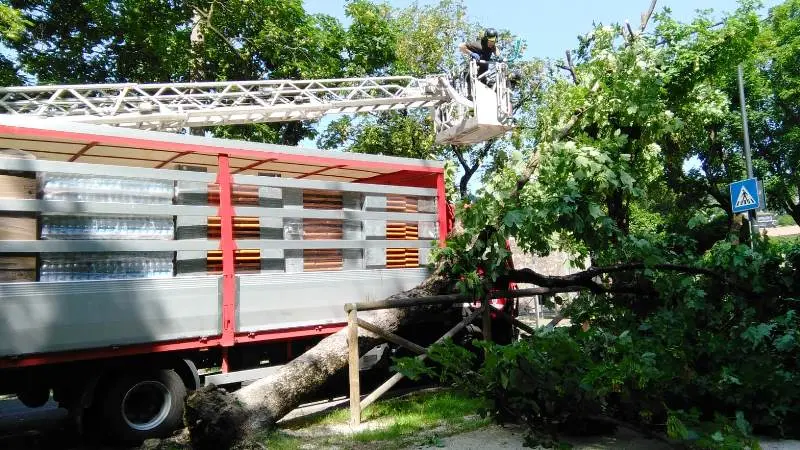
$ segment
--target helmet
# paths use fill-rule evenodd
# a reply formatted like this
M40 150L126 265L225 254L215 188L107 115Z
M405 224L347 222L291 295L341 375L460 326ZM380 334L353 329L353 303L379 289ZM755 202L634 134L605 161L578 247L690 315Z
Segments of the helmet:
M484 32L484 38L487 39L491 39L496 40L498 36L498 33L496 29L492 28L487 28Z

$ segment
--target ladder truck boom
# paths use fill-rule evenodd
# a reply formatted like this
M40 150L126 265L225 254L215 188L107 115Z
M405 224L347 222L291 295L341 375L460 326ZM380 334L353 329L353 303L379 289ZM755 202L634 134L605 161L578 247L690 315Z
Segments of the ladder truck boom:
M133 83L0 87L0 113L28 116L39 119L58 119L85 123L174 132L186 128L224 125L313 120L329 114L365 113L392 110L425 108L433 111L438 143L466 144L475 143L501 134L509 129L510 110L507 89L500 68L495 86L490 88L481 83L462 83L475 91L458 90L449 83L447 75L433 75L422 78L399 76L307 80L268 80L137 84Z

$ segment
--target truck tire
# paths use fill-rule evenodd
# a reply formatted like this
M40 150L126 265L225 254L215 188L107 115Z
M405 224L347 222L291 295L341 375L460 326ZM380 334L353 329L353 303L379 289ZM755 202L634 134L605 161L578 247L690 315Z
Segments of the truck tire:
M38 408L43 406L50 400L50 390L44 386L30 386L17 392L16 394L19 401L29 408Z
M141 442L147 439L167 437L182 425L182 419L187 391L183 381L174 370L159 370L151 372L120 374L109 381L99 395L102 417L110 438L116 441L127 442Z

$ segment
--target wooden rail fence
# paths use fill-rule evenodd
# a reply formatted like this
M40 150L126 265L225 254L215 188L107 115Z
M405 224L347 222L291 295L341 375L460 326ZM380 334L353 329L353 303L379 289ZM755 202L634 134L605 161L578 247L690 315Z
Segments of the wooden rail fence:
M359 370L359 352L358 343L359 327L379 336L387 341L407 349L415 353L420 362L428 357L428 349L357 317L358 311L370 311L386 309L403 308L426 305L451 305L455 303L474 302L475 298L459 294L448 294L436 296L369 302L349 303L344 306L348 322L348 351L350 406L350 424L353 428L361 423L362 411L373 403L405 377L400 373L395 374L361 401ZM437 339L434 344L453 337L464 328L482 315L482 329L485 340L491 340L491 315L490 300L497 298L517 298L530 296L582 291L583 287L570 286L555 288L535 288L506 291L495 291L480 300L480 307ZM495 309L494 313L518 328L533 334L533 328L500 310Z

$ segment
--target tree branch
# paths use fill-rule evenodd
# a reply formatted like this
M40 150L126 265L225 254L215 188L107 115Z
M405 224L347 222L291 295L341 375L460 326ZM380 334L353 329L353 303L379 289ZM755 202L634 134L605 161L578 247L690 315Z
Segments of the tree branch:
M497 139L492 139L485 142L482 148L476 157L475 163L471 169L472 172L476 171L484 158L486 157L494 145Z
M517 102L515 102L512 106L512 115L517 113L519 109L529 101L530 101L537 96L533 93L528 94L530 95L522 96L520 97Z
M568 67L560 66L558 66L566 70L568 70L572 77L573 81L575 85L579 84L579 82L575 69L575 67L572 60L571 53L568 49L565 53L566 55Z
M626 19L625 24L625 25L628 31L630 37L629 39L629 43L633 43L633 40L634 42L636 36L629 22Z
M469 171L469 166L464 157L462 153L457 147L453 146L452 149L453 152L457 158L465 171Z
M492 148L496 140L492 139L493 140L486 141L481 149L475 157L474 162L471 166L465 166L465 173L461 178L459 184L459 188L462 196L466 196L468 184L471 178L476 172L482 163L482 162ZM465 159L462 165L466 164ZM460 157L463 161L463 156Z
M202 16L205 20L205 25L221 38L233 52L243 60L247 61L247 59L234 45L229 38L224 35L224 34L211 24L211 17L213 13L213 8L216 1L212 2L208 13L194 6L191 7L195 12Z
M641 18L640 32L644 32L653 13L657 3L657 0L652 0L649 9L644 13L642 13Z
M582 286L595 293L622 293L655 294L655 291L645 289L641 287L632 287L627 285L619 286L606 286L593 280L596 276L649 269L677 272L707 276L735 288L742 293L747 294L753 292L747 287L741 286L726 276L708 269L678 264L657 264L648 266L643 263L627 263L603 267L593 267L581 272L563 276L554 276L544 275L527 268L510 271L504 278L502 282L509 281L532 284L543 287L555 287Z
M535 284L544 287L561 287L575 285L590 287L595 287L600 285L590 279L600 275L641 270L648 268L663 270L705 275L722 281L726 281L725 277L710 270L706 269L683 265L673 264L659 264L647 266L643 263L628 263L610 266L590 268L584 271L564 276L551 276L540 274L530 269L521 269L509 272L509 276L512 281Z
M556 141L559 141L563 139L569 134L572 129L577 123L580 118L585 112L587 108L583 108L575 113L565 125L565 126L560 129L556 137Z

